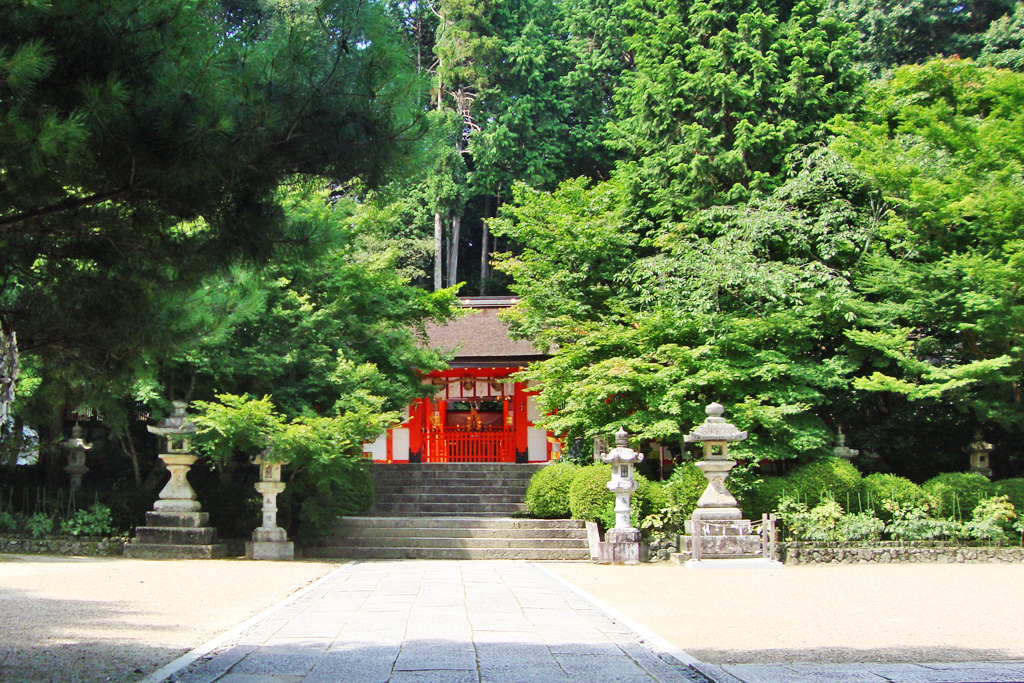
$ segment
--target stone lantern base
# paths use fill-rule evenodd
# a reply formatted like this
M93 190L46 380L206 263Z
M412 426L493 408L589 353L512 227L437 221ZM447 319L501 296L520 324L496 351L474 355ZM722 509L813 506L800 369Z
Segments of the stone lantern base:
M601 564L637 564L648 560L648 544L641 541L641 532L636 529L626 529L614 528L607 531L605 539L597 544L597 554L596 563Z
M227 545L219 542L217 529L208 526L209 516L206 512L164 510L147 512L146 517L146 526L136 527L136 537L124 547L124 557L142 559L215 559L227 556Z
M294 544L289 541L253 541L245 543L246 554L246 558L254 560L285 561L294 559Z

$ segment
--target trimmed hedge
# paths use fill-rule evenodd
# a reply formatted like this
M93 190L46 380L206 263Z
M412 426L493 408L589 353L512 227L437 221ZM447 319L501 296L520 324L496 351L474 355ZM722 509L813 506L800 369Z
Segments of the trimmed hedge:
M855 500L861 489L862 479L859 471L848 461L835 457L828 457L803 465L787 474L784 478L786 482L786 492L813 507L829 494L845 508L848 500Z
M745 518L759 520L764 513L774 513L777 509L782 498L787 495L794 495L793 485L784 477L776 477L766 476L757 481L748 488L737 497Z
M905 478L890 474L875 473L863 478L863 484L865 495L864 505L870 501L877 516L885 521L889 521L892 517L892 513L885 508L886 503L892 502L904 507L910 506L917 507L923 507L932 505L931 499L922 487Z
M931 497L935 505L935 517L942 518L970 519L972 512L981 500L991 497L994 493L993 484L981 474L961 472L942 473L925 482L921 487Z
M532 516L544 519L566 519L571 517L570 500L570 488L573 480L580 468L572 463L555 461L538 470L531 478L527 488L525 501L528 511Z

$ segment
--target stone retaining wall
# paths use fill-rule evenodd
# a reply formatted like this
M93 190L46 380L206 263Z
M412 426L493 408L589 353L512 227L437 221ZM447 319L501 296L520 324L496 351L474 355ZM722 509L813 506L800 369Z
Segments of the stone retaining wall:
M1024 563L1024 547L977 547L926 545L887 545L880 547L826 547L819 545L790 542L779 546L785 565L838 563L851 564L884 563Z
M43 554L89 556L117 556L122 555L127 538L83 539L69 538L36 539L0 537L0 553L15 554Z

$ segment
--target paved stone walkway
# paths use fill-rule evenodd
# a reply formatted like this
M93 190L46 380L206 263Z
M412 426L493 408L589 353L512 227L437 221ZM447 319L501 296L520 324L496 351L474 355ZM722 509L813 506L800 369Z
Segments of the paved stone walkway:
M324 579L292 603L266 616L219 649L165 680L186 683L559 683L599 681L606 683L695 683L709 680L691 668L641 642L631 629L616 623L532 565L522 562L458 561L376 561L350 564Z
M146 682L213 683L820 683L840 681L844 683L998 683L1024 680L1024 661L964 664L730 665L721 668L703 664L539 566L523 562L497 561L378 561L347 564L290 601L245 625L204 654L150 677Z

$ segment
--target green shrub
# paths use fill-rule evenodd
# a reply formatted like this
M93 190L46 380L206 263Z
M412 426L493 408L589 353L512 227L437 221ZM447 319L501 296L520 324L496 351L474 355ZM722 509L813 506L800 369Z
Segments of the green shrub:
M1001 480L994 483L995 494L1001 496L1006 496L1008 500L1014 507L1018 517L1024 516L1024 478L1014 478Z
M925 482L921 488L932 498L935 516L941 518L953 518L959 521L966 519L982 500L991 497L993 490L993 484L980 474L959 472L941 474Z
M973 510L971 521L964 525L966 532L972 537L978 540L1000 543L1007 539L1007 532L1014 528L1014 521L1017 517L1011 504L1006 496L997 496L982 500Z
M668 481L663 484L663 489L666 499L667 506L677 506L677 514L688 518L697 507L697 503L707 486L707 480L703 473L692 463L688 462L680 465L675 468Z
M739 502L745 518L756 520L760 519L763 514L776 512L783 498L794 493L792 484L785 477L773 477L767 476L753 482L740 496Z
M912 505L904 506L890 501L887 505L891 513L891 521L887 524L885 529L892 539L898 541L923 541L954 538L962 536L964 532L961 523L946 519L937 519L929 516L924 508Z
M0 532L9 533L16 533L19 529L20 525L18 520L15 516L8 512L0 512Z
M296 530L296 536L302 541L313 541L328 535L339 517L363 514L371 507L374 499L374 486L369 472L370 462L364 458L348 457L338 457L328 461L313 461L290 481L283 495L285 512L290 519L280 520L280 525L291 524Z
M54 526L54 521L50 516L44 513L35 513L26 520L25 525L26 530L33 538L38 539L52 535Z
M862 479L860 473L852 464L840 458L830 457L802 465L785 476L787 493L810 505L814 505L830 497L846 508L850 507L860 491Z
M599 464L591 464L578 469L570 485L569 495L570 499L570 511L573 519L597 522L601 519L609 505L613 505L614 497L605 485L610 481L611 470L609 465Z
M571 517L570 498L570 487L579 467L568 462L553 462L538 470L531 478L526 493L525 503L530 514L541 519L565 519Z
M888 521L892 519L891 507L886 503L895 503L902 507L911 506L920 507L927 509L931 504L931 499L920 486L905 478L890 474L874 473L862 479L865 496L864 505L870 504L877 516L884 521Z
M77 510L61 524L60 529L61 533L73 536L105 536L113 530L113 521L110 508L100 503L95 503L87 509Z

